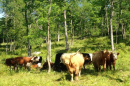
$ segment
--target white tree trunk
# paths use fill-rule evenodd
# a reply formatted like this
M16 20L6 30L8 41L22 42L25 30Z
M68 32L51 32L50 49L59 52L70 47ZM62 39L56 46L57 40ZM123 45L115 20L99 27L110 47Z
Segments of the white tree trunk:
M66 17L66 10L64 10L64 18L65 22L64 20L65 28L65 34L66 46L66 50L69 50L68 38L67 34L67 30Z
M110 23L111 35L111 44L112 52L114 50L114 46L113 35L113 30L112 23L113 11L113 0L111 0L111 10L110 19Z
M50 37L49 38L50 32L50 18L51 6L52 0L50 0L50 5L48 13L48 35L47 33L48 37L47 41L48 39L47 44L47 58L49 69L48 68L48 73L50 73L51 69L50 61L51 57L50 58L51 53L50 55L51 49L50 43L51 44L49 39Z

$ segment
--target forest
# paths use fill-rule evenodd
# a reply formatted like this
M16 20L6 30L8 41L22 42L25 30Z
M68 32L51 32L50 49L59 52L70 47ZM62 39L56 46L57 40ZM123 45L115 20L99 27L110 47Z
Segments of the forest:
M39 86L44 85L48 86L53 85L58 86L62 85L79 86L91 86L89 85L111 86L115 85L116 86L130 86L130 66L129 68L130 62L129 58L130 42L130 0L0 0L0 13L4 13L4 16L0 18L0 79L0 86L29 85L33 86L34 84ZM54 71L49 67L49 69L42 72L40 72L34 69L28 72L27 70L21 70L18 72L13 71L9 71L9 70L4 63L6 58L13 58L17 56L28 56L30 57L32 53L36 51L41 52L41 56L43 57L44 61L50 59L53 63L55 60L55 55L58 53L64 53L68 52L69 53L78 51L80 48L79 52L92 53L101 50L109 50L118 52L119 54L116 65L116 71L111 70L104 72L103 71L99 72L95 72L92 64L86 66L86 70L83 70L83 73L81 73L81 77L78 82L73 83L69 82L70 77L68 72L64 72L58 73ZM23 79L20 78L23 77Z

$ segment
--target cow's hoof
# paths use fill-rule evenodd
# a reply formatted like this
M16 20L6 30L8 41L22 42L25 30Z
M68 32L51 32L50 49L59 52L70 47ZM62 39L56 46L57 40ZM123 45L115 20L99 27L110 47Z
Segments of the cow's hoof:
M73 82L73 80L70 80L70 82Z
M75 80L78 81L78 77L76 77Z

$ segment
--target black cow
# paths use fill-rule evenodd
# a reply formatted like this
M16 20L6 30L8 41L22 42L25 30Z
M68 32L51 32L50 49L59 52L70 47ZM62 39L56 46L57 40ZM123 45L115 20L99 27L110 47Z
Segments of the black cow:
M60 58L63 53L60 53L56 54L54 66L54 70L57 71L67 71L67 70L66 66L62 63L60 63Z
M85 65L88 64L90 64L92 61L92 54L90 53L82 53L85 60L83 67L84 65L84 69L85 69Z

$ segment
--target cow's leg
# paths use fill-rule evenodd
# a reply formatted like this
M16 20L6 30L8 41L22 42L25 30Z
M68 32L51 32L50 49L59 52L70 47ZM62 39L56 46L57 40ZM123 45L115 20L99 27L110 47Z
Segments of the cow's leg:
M75 75L75 80L78 80L79 72L79 68L76 68Z
M27 66L26 68L27 63L24 63L25 70L27 68Z
M94 65L94 68L97 73L98 71L98 66Z
M79 70L79 78L81 75L81 68L83 67L80 67Z
M15 71L15 66L13 66L14 68Z
M108 61L106 64L106 68L108 71Z
M70 73L71 77L71 83L73 80L73 73Z
M106 71L106 60L103 66L104 71Z
M113 63L113 68L115 72L115 63Z
M85 70L85 64L83 65L84 67Z
M111 62L110 65L109 64L110 67L110 71L111 69Z
M98 67L98 71L101 71L101 66L99 65Z
M81 70L79 70L79 78L81 75Z
M7 67L10 68L10 72L11 70L11 66Z

